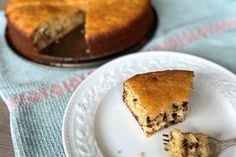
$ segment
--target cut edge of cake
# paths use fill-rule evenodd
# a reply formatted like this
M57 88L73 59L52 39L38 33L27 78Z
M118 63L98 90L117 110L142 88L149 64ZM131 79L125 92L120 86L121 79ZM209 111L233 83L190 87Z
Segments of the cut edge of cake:
M63 37L77 27L84 24L84 13L80 10L78 10L74 12L74 13L63 16L58 16L51 19L51 20L41 24L35 31L34 36L33 42L37 47L40 51L41 50L43 49L53 42Z
M66 9L65 13L62 13L64 8L58 9L52 5L44 5L34 6L28 5L20 8L16 8L14 12L7 12L6 14L9 24L8 24L10 39L14 41L12 42L17 49L21 51L24 49L35 50L41 50L70 32L78 26L83 25L85 20L84 17L84 13L82 10L69 6ZM35 12L34 7L44 8L44 13L40 13L40 16L49 15L49 17L44 17L37 22L34 18L33 12ZM17 40L21 40L24 39L26 43L17 44ZM15 23L15 21L18 20L17 25L10 24ZM54 11L53 16L50 12ZM27 16L26 10L28 10L28 14ZM25 27L30 24L30 27ZM30 20L33 19L34 23ZM21 17L25 15L27 17ZM15 39L11 38L14 36ZM27 21L22 21L24 19ZM29 13L32 12L31 15Z

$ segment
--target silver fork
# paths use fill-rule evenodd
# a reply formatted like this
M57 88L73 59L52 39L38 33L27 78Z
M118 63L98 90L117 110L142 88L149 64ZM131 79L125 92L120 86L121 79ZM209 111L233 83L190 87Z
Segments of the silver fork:
M208 137L208 141L210 150L212 154L212 157L216 157L226 148L233 145L236 145L236 138L232 139L225 140L221 141L216 139L212 137ZM169 135L167 134L163 134L163 139L164 145L168 144L169 140Z

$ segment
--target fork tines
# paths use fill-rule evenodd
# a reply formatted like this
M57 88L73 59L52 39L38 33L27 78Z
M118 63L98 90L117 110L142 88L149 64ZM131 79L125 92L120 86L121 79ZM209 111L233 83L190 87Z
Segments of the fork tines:
M163 134L163 141L164 145L168 144L169 140L168 137L170 136L167 134Z

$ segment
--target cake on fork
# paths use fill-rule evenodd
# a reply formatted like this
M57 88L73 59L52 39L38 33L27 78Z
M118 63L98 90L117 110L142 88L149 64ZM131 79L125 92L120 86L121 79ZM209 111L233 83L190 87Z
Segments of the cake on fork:
M164 127L181 122L185 119L185 116L188 109L188 104L191 93L192 87L192 83L194 75L193 71L181 70L168 70L166 71L160 71L141 74L136 75L124 82L123 87L124 88L123 95L123 99L126 104L131 112L138 122L144 132L146 136L150 136Z
M179 129L175 129L171 131L169 135L162 135L169 139L164 139L165 143L165 150L168 151L169 156L172 157L211 157L211 154L210 149L208 143L208 138L206 134L200 133L184 132L186 133L181 132Z

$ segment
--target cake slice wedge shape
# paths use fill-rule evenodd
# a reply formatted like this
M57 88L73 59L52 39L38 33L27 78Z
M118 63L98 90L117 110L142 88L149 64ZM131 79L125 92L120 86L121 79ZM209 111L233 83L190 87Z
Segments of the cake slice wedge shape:
M124 88L123 95L123 99L125 103L128 107L131 112L138 122L147 137L152 135L161 129L170 125L178 123L183 121L188 110L188 104L190 97L192 88L194 73L193 71L183 70L168 70L166 71L159 71L135 75L124 82L123 87Z

